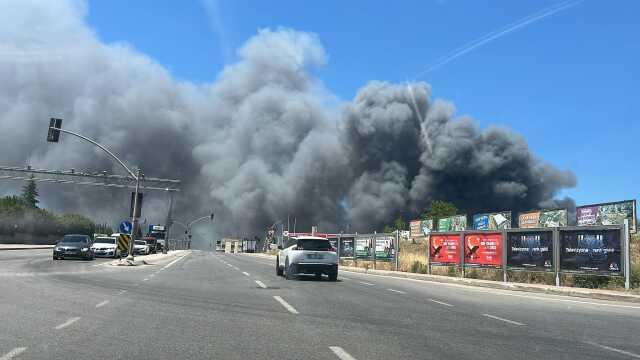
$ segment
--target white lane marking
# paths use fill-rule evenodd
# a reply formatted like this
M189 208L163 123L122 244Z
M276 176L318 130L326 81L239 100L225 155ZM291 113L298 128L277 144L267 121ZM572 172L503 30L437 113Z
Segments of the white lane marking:
M283 299L279 296L273 296L273 298L281 304L287 310L291 313L294 314L299 314L299 312L293 307Z
M515 325L522 326L526 325L525 324L511 320L488 314L483 314L483 316L493 319L501 321Z
M237 266L233 266L234 269L239 271L239 268Z
M429 299L429 301L439 304L450 307L452 307L455 305L450 304L440 301L432 299Z
M18 347L13 349L9 352L0 357L0 360L9 360L25 351L28 348L24 347Z
M365 285L370 286L374 286L375 284L367 282L359 281L359 283Z
M398 290L392 289L388 288L390 289L386 289L389 291L401 294L406 294L406 292Z
M153 273L148 276L151 278L155 276L155 273Z
M150 279L148 278L144 278L143 281L147 281Z
M366 276L379 277L389 279L409 281L413 282L440 285L445 286L456 287L471 291L489 294L496 294L537 300L565 302L587 305L613 307L631 309L640 309L640 306L624 305L605 303L584 301L568 299L564 299L553 297L554 295L549 295L549 297L545 297L533 295L514 294L514 290L488 289L471 285L456 284L436 281L415 279L381 275L360 273L347 270L341 270L343 271ZM555 295L556 296L561 296L568 297L567 295Z
M64 328L68 326L81 319L81 317L75 317L71 318L65 322L55 327L56 330L59 330Z
M120 295L121 295L127 292L128 291L124 289L122 290L117 294Z
M162 270L166 269L173 265L180 260L188 256L188 252L187 254L180 257L172 261L168 264L163 267Z
M228 262L227 266L232 267L233 267L233 265L229 263Z
M623 350L592 342L586 341L584 343L597 347L614 352L629 356L635 358L639 358L640 360L640 355L630 352Z
M250 274L246 272L244 272L242 273L246 276L250 276Z
M348 353L342 348L337 346L329 346L330 349L339 359L344 360L356 360L355 358Z
M262 288L266 289L267 287L264 283L258 280L255 280L256 284L257 284Z
M111 301L107 300L105 300L99 303L94 307L99 308L109 303Z

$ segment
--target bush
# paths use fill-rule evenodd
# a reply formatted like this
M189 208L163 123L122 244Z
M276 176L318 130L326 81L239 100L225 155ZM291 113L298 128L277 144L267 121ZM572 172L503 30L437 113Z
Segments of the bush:
M425 274L428 273L428 269L427 265L419 261L414 261L411 266L410 268L410 272L415 273Z

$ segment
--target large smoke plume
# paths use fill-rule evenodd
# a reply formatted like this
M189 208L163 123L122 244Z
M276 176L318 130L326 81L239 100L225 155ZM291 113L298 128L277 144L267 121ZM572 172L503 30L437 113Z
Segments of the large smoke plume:
M299 229L316 223L324 230L339 230L349 223L352 230L366 231L375 229L399 214L409 217L417 215L433 199L451 200L464 211L519 210L559 204L553 199L561 189L576 185L572 173L559 170L532 155L523 139L507 130L494 128L482 130L469 118L456 118L453 105L441 100L432 101L430 86L424 83L398 84L372 81L359 90L353 100L339 104L312 73L325 64L326 55L316 35L287 29L261 30L238 50L238 62L227 66L212 84L195 84L176 80L160 64L124 44L104 44L83 22L87 7L83 2L46 2L21 0L4 5L0 17L0 140L3 164L46 168L122 172L112 161L86 144L63 135L61 143L52 146L43 141L49 116L64 117L64 127L89 135L123 156L127 163L141 166L149 176L182 179L184 188L176 200L176 218L183 219L216 210L218 234L261 234L268 225L289 215L296 218ZM117 220L126 214L128 194L123 192L59 186L44 186L43 202L55 210L85 212L98 220ZM143 210L150 221L163 221L166 210L166 194L150 194ZM20 184L0 183L6 194Z

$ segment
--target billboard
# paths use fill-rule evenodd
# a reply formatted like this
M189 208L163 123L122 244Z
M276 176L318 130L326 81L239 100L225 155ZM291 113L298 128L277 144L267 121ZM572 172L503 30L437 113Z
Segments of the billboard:
M363 259L372 257L373 235L357 235L355 238L355 250L356 258L360 258Z
M333 249L335 249L337 252L338 242L338 238L336 237L331 237L326 239L330 240L329 241Z
M560 232L560 267L562 271L593 272L604 272L612 274L620 274L622 270L622 258L620 232L619 230L569 230Z
M466 229L466 225L467 219L466 215L457 215L449 217L438 219L438 232L464 231Z
M422 222L421 220L413 220L411 221L410 222L410 237L412 238L421 237L425 235L423 235L421 226Z
M441 235L437 234L430 236L430 262L435 265L444 264L460 264L460 235Z
M602 225L622 225L625 219L629 219L629 228L631 232L636 233L636 200L628 200L626 201L588 205L576 207L577 226Z
M393 258L395 254L395 250L394 245L395 239L393 235L381 234L375 234L375 254L376 260L380 260L382 261L394 259Z
M553 271L553 233L550 231L530 231L528 232L518 232L508 233L507 244L507 266L512 269L525 269L537 271Z
M346 257L353 258L354 254L354 237L341 237L340 240L340 257Z
M421 229L423 236L428 236L434 229L434 223L433 219L427 219L421 221Z
M473 233L464 235L465 265L476 266L485 266L494 267L502 265L502 245L503 243L502 234L498 233Z
M506 211L504 212L493 213L483 214L478 214L473 216L473 229L478 230L495 230L510 229L512 216L511 212Z
M520 228L534 228L557 227L567 226L568 222L568 214L567 209L557 209L553 210L539 210L520 213L518 217L518 223Z

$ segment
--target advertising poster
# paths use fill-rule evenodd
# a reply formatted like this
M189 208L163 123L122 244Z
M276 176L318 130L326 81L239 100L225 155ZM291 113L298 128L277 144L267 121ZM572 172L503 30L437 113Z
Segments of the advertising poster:
M512 269L523 269L535 271L553 271L553 235L551 231L540 231L536 232L533 231L529 232L509 233L507 241L507 266Z
M511 229L511 212L498 212L500 213L478 214L473 216L473 228L476 230L494 230Z
M355 246L356 258L360 258L363 259L368 258L372 258L372 249L373 235L357 235L355 238Z
M375 242L376 246L375 250L376 260L387 261L393 259L395 253L394 244L394 240L395 242L394 236L390 235L380 234L375 235Z
M465 265L474 266L479 266L496 267L502 265L502 247L503 241L501 233L478 233L476 234L466 234L464 238Z
M421 221L421 227L422 235L424 236L428 236L434 229L434 224L433 219L427 219Z
M338 239L337 237L335 238L328 238L329 241L333 249L337 251L338 243Z
M457 215L451 217L443 218L439 219L438 224L438 231L441 232L464 231L466 228L466 215Z
M344 257L353 258L354 254L354 238L352 237L341 237L340 240L340 257Z
M629 200L620 202L580 206L576 208L577 226L602 225L622 225L625 219L629 219L629 227L631 232L636 233L636 200Z
M422 222L421 220L412 220L414 221L410 221L410 237L413 238L421 237L425 235L423 235L421 226Z
M622 270L622 259L620 231L614 230L605 230L599 231L589 230L579 231L560 231L560 238L561 249L560 254L560 259L561 270L565 271L584 272L604 272L614 274L620 274Z
M520 228L535 228L558 227L568 226L568 213L566 209L557 209L555 210L548 210L532 211L519 214L518 223Z
M430 259L431 263L436 265L443 264L460 264L460 235L431 235L430 240Z

